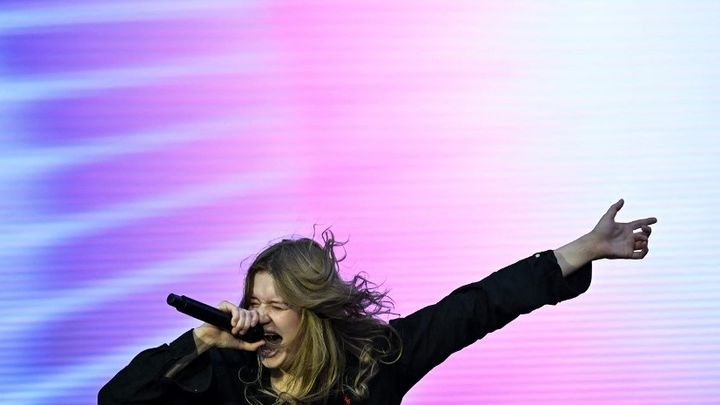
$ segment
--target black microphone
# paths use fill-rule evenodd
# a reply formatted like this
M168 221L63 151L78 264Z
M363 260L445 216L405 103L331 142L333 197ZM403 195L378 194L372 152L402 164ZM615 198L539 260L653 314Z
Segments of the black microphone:
M167 303L177 309L178 311L224 330L230 332L232 328L231 321L232 315L216 308L190 298L185 296L179 296L172 293L167 296ZM244 341L251 343L258 342L264 338L264 329L259 323L252 327L244 334L236 337Z

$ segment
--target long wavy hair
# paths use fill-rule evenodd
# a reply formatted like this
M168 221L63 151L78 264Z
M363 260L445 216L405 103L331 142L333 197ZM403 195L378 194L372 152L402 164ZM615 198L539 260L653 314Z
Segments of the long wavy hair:
M260 272L267 272L273 277L276 291L290 307L299 313L300 321L298 335L287 347L288 353L294 353L287 373L291 378L289 389L294 395L275 393L270 386L263 386L262 367L258 359L257 376L245 384L245 397L252 403L260 403L256 396L260 393L276 398L276 403L326 403L329 397L344 396L360 400L369 396L368 382L378 373L380 364L389 364L398 360L402 351L402 345L397 331L378 317L384 314L392 314L393 304L385 291L381 291L362 274L358 274L348 281L343 280L339 274L339 264L346 256L336 257L335 250L347 243L337 241L329 229L322 232L322 245L311 238L285 239L270 246L257 255L247 271L241 307L248 308L252 297L254 276Z

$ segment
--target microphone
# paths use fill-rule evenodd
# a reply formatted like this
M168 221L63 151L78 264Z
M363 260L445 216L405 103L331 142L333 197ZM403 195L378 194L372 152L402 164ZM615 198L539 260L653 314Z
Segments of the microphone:
M185 296L179 296L172 293L167 296L167 303L175 308L180 312L215 326L223 330L230 332L232 328L231 321L232 315L216 308L190 298ZM259 323L252 327L243 335L237 337L242 340L251 343L258 342L264 338L264 329Z

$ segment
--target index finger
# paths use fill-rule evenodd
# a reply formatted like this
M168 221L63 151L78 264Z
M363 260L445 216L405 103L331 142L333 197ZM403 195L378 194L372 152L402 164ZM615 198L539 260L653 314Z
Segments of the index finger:
M630 222L629 224L632 228L633 229L637 229L646 226L654 224L657 222L657 218L653 217L648 217L650 218L641 219Z
M238 307L231 303L227 301L222 301L217 307L224 312L231 314L231 327L235 327L239 319L239 312Z

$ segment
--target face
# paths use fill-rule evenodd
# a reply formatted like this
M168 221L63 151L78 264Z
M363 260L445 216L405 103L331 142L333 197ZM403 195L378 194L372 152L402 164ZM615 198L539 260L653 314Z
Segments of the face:
M253 287L253 292L250 302L250 309L256 309L261 315L261 319L266 334L277 334L281 338L279 347L272 349L262 347L258 352L263 365L270 369L282 370L287 367L293 353L288 353L287 348L293 341L298 333L300 322L300 317L298 312L290 308L276 292L274 279L268 272L259 272L254 276Z

